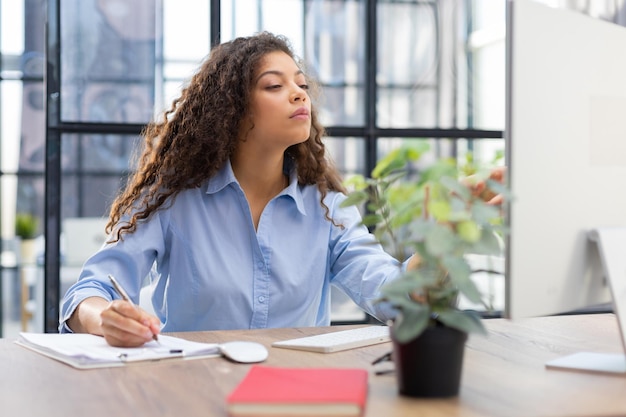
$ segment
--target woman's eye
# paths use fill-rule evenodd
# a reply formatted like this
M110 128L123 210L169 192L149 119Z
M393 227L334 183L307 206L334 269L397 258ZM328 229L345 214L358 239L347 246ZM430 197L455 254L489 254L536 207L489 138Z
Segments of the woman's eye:
M307 84L303 84L299 86L301 87L300 88L304 89L302 90L307 90L309 89L309 85Z
M281 87L281 85L271 85L265 88L269 89L277 89Z

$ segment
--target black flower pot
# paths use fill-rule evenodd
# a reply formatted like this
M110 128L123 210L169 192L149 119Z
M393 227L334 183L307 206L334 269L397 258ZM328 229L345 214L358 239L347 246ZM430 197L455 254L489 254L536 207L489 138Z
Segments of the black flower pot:
M407 343L398 343L392 335L393 347L393 357L399 393L403 395L414 397L449 397L458 395L461 377L465 344L467 340L467 333L448 327L438 326L428 328L418 337Z

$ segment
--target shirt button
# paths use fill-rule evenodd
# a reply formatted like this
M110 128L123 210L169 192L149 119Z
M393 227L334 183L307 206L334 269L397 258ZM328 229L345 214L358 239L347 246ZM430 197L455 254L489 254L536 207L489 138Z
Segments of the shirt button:
M260 296L259 295L258 300L260 303L264 303L265 299L265 297L264 296Z

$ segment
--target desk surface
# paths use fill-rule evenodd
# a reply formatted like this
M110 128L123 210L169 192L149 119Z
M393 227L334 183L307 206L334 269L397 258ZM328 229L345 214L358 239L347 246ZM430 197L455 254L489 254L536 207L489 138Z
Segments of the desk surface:
M536 318L513 321L502 319L485 320L490 336L471 336L466 348L461 391L458 397L450 399L428 400L406 398L398 395L394 375L375 375L370 364L376 358L390 350L390 343L329 354L313 353L269 347L273 341L328 331L328 328L273 329L261 330L173 333L177 336L204 342L223 342L231 340L254 340L265 344L270 350L269 358L264 364L273 366L358 367L370 370L370 387L366 416L535 416L609 416L626 415L626 376L617 376L545 369L544 363L553 358L583 350L598 352L622 352L616 320L612 314ZM0 339L0 415L63 417L86 415L93 417L128 416L226 416L224 399L246 374L250 365L236 364L220 358L154 363L96 370L78 370L18 346L9 339ZM337 326L331 330L339 330L347 326Z

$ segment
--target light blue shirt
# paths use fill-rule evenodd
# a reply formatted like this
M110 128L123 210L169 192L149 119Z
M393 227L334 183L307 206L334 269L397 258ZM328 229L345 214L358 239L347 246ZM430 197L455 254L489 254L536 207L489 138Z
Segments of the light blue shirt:
M346 195L330 191L325 199L331 217L345 228L337 227L325 218L325 211L320 202L320 193L315 185L299 186L295 172L291 172L290 185L268 203L255 231L248 202L228 163L202 187L182 191L168 207L157 211L147 221L139 223L135 233L123 235L123 240L105 246L86 261L77 282L71 286L62 301L59 331L71 332L65 323L81 301L88 297L118 298L108 280L108 273L114 276L137 304L141 287L148 276L154 287L152 303L164 331L188 331L277 327L321 326L330 324L330 286L334 285L343 291L364 310L383 321L392 317L392 309L376 302L381 285L397 276L405 266L386 253L362 224L357 207L339 207Z

